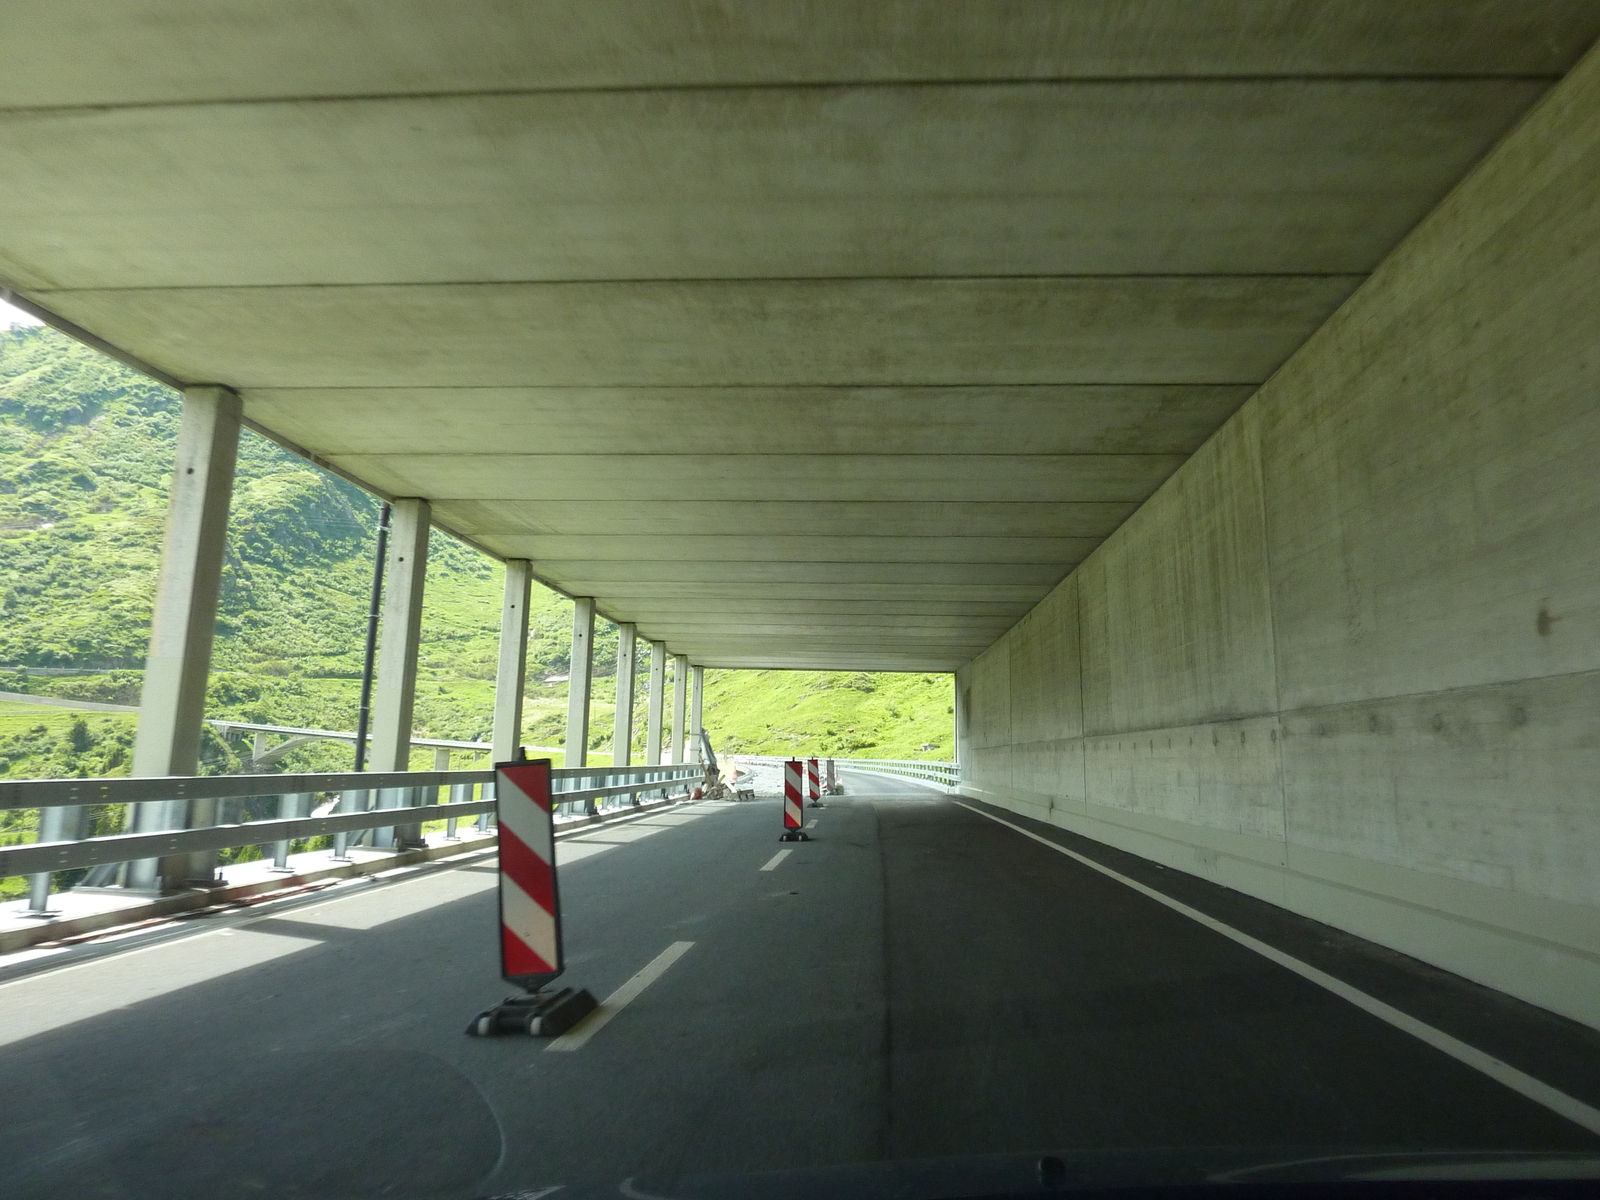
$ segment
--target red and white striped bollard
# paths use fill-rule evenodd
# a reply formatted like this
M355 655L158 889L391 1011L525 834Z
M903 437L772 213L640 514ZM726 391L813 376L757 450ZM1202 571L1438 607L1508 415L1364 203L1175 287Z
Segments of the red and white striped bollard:
M589 991L567 987L546 992L541 990L564 971L564 954L554 849L550 760L496 764L495 794L499 849L499 936L502 978L526 990L524 995L511 997L476 1016L466 1032L479 1037L514 1032L548 1037L564 1032L597 1006Z
M810 841L803 828L803 763L799 760L787 760L784 767L783 832L780 841Z

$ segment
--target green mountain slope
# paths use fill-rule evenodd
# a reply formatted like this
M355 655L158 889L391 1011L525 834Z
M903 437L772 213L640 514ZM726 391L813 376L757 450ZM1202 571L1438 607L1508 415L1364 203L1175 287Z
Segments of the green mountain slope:
M0 330L0 690L137 704L180 404L177 394L46 328ZM241 441L207 715L258 722L349 729L355 726L364 620L378 507L372 497L248 432ZM730 751L937 758L950 756L952 687L950 677L775 672L709 671L705 718L715 744ZM499 565L435 531L430 547L416 719L418 736L474 739L489 729L502 583ZM0 772L17 778L125 772L134 717L0 705ZM566 674L572 604L535 587L529 655L527 740L532 744L561 745L565 722L566 684L543 681ZM285 756L280 770L348 769L349 746L323 742ZM609 756L615 679L601 678L596 685L590 747ZM240 748L208 734L204 754L207 772L238 770ZM602 621L596 637L596 664L603 677L615 671L616 630ZM87 674L61 677L18 674L18 667L74 669ZM432 760L419 750L415 766Z

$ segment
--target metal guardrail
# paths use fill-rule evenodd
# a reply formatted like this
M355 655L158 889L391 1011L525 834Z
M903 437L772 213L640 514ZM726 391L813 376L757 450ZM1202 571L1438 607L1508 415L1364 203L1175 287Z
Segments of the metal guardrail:
M41 840L29 845L0 847L0 876L32 875L48 889L49 872L122 863L183 853L255 845L273 845L283 858L291 840L333 835L340 854L348 833L448 820L451 835L460 817L478 816L484 828L493 806L493 770L381 772L0 781L0 809L36 809L41 811ZM215 823L195 828L111 834L80 839L63 836L72 808L197 800L222 801L263 798L276 804L278 815L271 819ZM631 768L582 767L553 769L553 794L560 812L600 800L660 791L704 777L701 766L686 764ZM309 802L329 794L336 798L323 814L282 812L286 801ZM438 803L441 788L449 788L450 802Z
M838 769L860 770L932 782L949 787L958 786L960 781L959 763L918 760L875 760L833 756L832 760ZM726 755L733 761L779 765L789 760L784 756L741 755ZM817 756L824 761L829 761L826 756Z
M932 782L948 787L958 786L960 782L960 770L958 762L934 762L919 760L874 760L842 758L835 760L840 769L860 770Z
M0 849L0 875L32 875L80 867L112 864L184 853L345 833L360 830L482 814L493 810L495 802L491 799L471 802L385 808L296 819L276 819L209 826L195 829L109 835L78 841L57 841Z

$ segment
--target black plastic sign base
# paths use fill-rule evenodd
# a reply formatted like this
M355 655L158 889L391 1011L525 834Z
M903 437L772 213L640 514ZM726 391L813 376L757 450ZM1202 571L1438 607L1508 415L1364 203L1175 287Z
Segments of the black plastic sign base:
M787 830L781 835L779 840L783 842L808 842L812 840L807 833L800 829Z
M589 990L569 988L510 997L476 1016L465 1032L470 1036L485 1037L521 1033L537 1037L555 1037L567 1031L598 1006Z

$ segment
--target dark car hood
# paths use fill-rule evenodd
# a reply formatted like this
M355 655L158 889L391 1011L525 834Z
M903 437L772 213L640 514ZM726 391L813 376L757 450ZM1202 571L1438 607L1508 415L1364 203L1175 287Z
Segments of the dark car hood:
M1216 1191L1223 1195L1323 1193L1318 1185L1347 1184L1350 1194L1408 1194L1419 1181L1463 1183L1466 1195L1499 1195L1498 1183L1530 1180L1569 1181L1575 1186L1551 1189L1549 1195L1600 1194L1600 1154L1525 1151L1393 1150L1356 1147L1253 1147L1075 1151L900 1160L751 1174L672 1176L644 1174L617 1181L556 1183L500 1194L492 1200L583 1200L624 1197L630 1200L936 1200L977 1197Z

